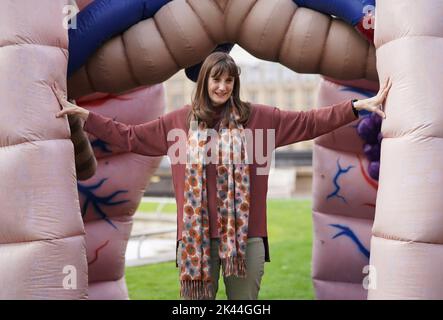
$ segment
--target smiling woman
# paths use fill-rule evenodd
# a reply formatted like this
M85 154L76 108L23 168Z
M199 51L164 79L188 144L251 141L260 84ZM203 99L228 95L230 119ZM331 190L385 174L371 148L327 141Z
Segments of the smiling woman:
M217 71L213 71L209 79L208 86L209 96L212 102L215 107L221 106L226 103L226 102L230 97L233 89L234 83L234 77L227 73L223 73L219 76L215 74Z

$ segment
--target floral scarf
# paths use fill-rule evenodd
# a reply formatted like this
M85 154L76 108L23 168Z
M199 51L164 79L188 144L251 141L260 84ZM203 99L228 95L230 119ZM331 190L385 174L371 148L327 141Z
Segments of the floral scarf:
M249 167L247 163L246 141L243 126L238 122L239 116L235 108L230 107L229 123L222 119L218 133L218 151L216 169L217 203L218 219L217 224L220 237L219 255L224 276L231 276L246 277L246 254L248 227L250 193L249 184ZM181 296L187 299L212 299L212 285L210 271L210 241L206 170L207 155L208 135L206 123L193 121L188 132L187 161L185 172L185 185L182 242L180 278L181 288L180 292Z

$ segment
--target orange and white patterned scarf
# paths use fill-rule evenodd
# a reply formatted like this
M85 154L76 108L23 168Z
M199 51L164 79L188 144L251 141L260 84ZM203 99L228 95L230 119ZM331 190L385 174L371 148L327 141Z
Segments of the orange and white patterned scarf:
M229 123L222 119L218 133L218 161L216 165L217 206L218 216L217 226L220 237L219 255L224 276L231 276L246 277L246 254L250 197L249 176L246 142L243 126L238 122L239 116L235 108L230 107ZM192 122L188 133L187 160L185 175L185 185L182 242L180 278L181 288L180 292L181 296L187 299L212 299L212 285L210 271L210 239L206 171L208 137L206 124L202 122L198 123Z

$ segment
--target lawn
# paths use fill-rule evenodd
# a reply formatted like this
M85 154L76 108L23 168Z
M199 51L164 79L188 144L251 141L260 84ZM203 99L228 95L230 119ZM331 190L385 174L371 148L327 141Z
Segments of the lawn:
M265 263L265 274L262 281L259 299L314 299L313 289L310 275L311 261L312 228L311 209L311 200L268 200L268 231L270 246L271 263ZM151 299L159 300L168 299L172 300L179 299L179 293L178 270L173 262L137 267L126 267L126 278L130 299ZM223 281L221 278L217 299L226 299ZM138 210L155 210L146 204ZM163 211L174 211L174 206L166 206Z

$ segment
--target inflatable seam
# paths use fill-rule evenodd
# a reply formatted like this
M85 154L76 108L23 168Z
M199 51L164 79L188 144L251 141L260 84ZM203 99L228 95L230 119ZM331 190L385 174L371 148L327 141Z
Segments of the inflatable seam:
M369 54L371 50L370 51L370 46L368 42L367 45L366 55L365 64L365 68L363 69L365 69L364 73L365 71L364 78L366 78L367 79L369 75Z
M388 41L381 44L380 46L376 47L377 50L381 48L386 45L390 44L390 43L407 39L422 38L432 38L443 39L443 36L429 35L407 35L407 36L391 39Z
M346 280L329 279L323 278L313 277L313 280L328 282L338 283L353 284L358 284L363 285L362 282L363 281L358 282L344 281ZM361 279L362 281L365 275L365 274L362 273L362 279Z
M277 50L276 54L273 58L274 61L278 61L283 45L287 32L291 24L293 18L295 14L297 8L296 4L292 2L295 7L296 7L294 11L291 19L289 19L289 22L285 29L285 31L281 36L280 40L278 41L280 44L280 45ZM270 20L273 15L274 11L277 10L278 6L282 1L283 0L280 0L274 7L274 8L270 15L269 14L270 19L269 19L267 24L263 30L263 36L266 32L265 31L268 26ZM260 40L261 41L263 38Z
M125 34L124 34L120 36L120 37L123 48L123 52L125 59L124 59L127 64L130 76L131 76L131 78L136 85L137 86L142 86L141 81L138 80L133 70L133 68L131 64L131 59L130 61L129 56L127 50L127 46L124 37Z
M350 58L352 54L351 53L353 50L352 46L350 41L345 41L346 46L345 49L346 49L345 54L343 57L343 63L341 64L340 73L339 71L340 79L345 72L345 70L347 65L349 64ZM347 40L349 39L350 33L346 39ZM338 20L336 20L334 21L338 23ZM364 69L366 69L365 66ZM361 68L360 71L362 71Z
M85 234L84 230L83 232L78 234L72 235L68 235L62 238L53 238L39 239L22 241L18 241L14 240L14 242L8 242L0 243L1 246L18 244L22 244L38 242L45 241L53 241L64 240L64 239L80 237L84 238Z
M13 147L11 148L17 147L24 144L32 144L40 142L53 141L70 141L72 142L70 138L68 136L67 138L47 139L39 140L25 141L8 145L4 146L0 146L0 150L1 152L2 148L8 148Z
M221 14L223 15L223 8L222 8L217 0L215 0L212 2L216 4L215 5L218 9Z
M381 234L383 233L373 231L372 234L373 237L384 240L391 241L397 241L407 243L417 244L432 245L443 245L443 241L441 242L430 242L415 240L408 239L392 236L394 235Z
M258 43L258 47L261 48L262 46L263 41L265 40L265 36L267 32L268 26L269 28L269 23L273 20L272 18L274 13L277 9L279 5L281 2L281 0L278 0L273 7L273 8L269 15L268 16L267 21L266 21L261 33L260 38ZM274 59L275 61L275 56ZM284 35L283 36L284 38Z
M42 44L34 43L10 43L12 44L0 45L0 49L3 48L14 46L22 46L43 47L47 47L59 49L65 52L68 52L68 49L63 47L59 45ZM66 57L66 53L64 53L65 55Z
M318 214L326 216L332 216L341 217L352 220L366 220L373 221L373 218L371 218L352 216L344 215L340 213L328 213L321 211L312 209L313 213L314 214Z
M97 90L97 89L94 84L91 77L90 72L90 63L91 59L88 59L88 61L85 65L85 71L87 80L89 83L89 85L92 90L92 92L98 92L101 90Z
M286 42L286 41L288 34L289 34L291 38L292 40L292 34L290 34L288 32L293 22L295 16L298 9L298 7L294 2L295 7L296 7L288 24L284 31L283 36L280 42L281 44L278 50L277 55L277 60L280 61L281 61L281 55L283 48L283 47Z
M428 135L424 134L421 134L413 133L418 130L423 130L422 126L421 128L411 129L407 130L406 132L401 135L395 136L383 136L383 140L388 139L408 139L415 140L411 142L417 142L417 140L428 139L443 139L443 136ZM427 128L430 126L426 127Z
M339 148L331 148L327 146L317 142L313 142L317 145L323 148L333 151L340 152L344 153L351 154L354 156L364 156L364 154L360 152L346 150ZM360 150L363 150L363 141L362 144L362 149Z
M249 16L251 12L258 2L260 0L255 0L248 10L247 9L246 13L237 29L238 30L242 30L245 22ZM236 32L237 35L239 35L239 32Z
M168 51L174 63L178 69L182 69L172 51L167 41L166 42L166 37L162 34L161 30L155 18L155 17L153 18L154 24L160 35L160 36L164 43L166 48Z
M329 24L327 28L327 32L324 39L324 42L320 51L320 57L317 69L315 70L317 73L321 73L323 62L324 57L325 49L332 26L333 20L335 18L329 18Z
M315 212L325 215L329 216L332 215L340 217L349 218L359 219L362 220L374 220L375 213L375 209L374 212L370 217L363 216L365 217L359 217L353 216L349 214L349 215L344 214L339 212L335 212L325 213L318 209L316 205L316 202L313 202L312 207L312 211ZM349 212L348 210L347 212ZM356 209L357 211L357 208Z

